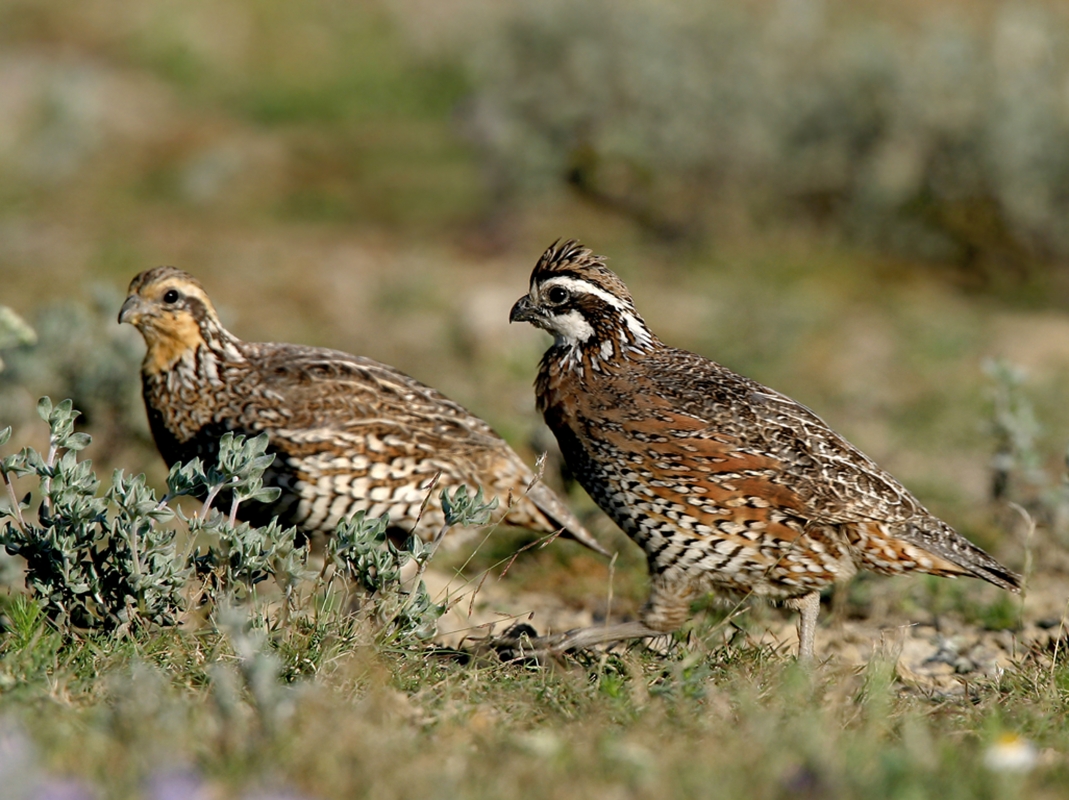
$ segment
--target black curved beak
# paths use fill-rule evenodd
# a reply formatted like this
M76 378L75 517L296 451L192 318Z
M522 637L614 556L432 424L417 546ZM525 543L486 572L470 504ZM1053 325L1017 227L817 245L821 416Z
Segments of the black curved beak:
M510 323L524 321L533 322L537 319L539 315L537 311L532 305L530 301L529 295L524 295L514 304L510 312L509 319Z

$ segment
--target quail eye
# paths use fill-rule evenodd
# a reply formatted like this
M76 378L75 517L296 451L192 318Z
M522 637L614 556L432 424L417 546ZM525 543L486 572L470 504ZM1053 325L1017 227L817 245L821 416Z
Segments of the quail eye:
M549 302L555 305L559 305L565 302L569 299L569 292L561 286L555 286L550 288L547 294L547 298Z
M179 291L172 289L166 292L163 297L163 301L168 304L177 302L180 297Z

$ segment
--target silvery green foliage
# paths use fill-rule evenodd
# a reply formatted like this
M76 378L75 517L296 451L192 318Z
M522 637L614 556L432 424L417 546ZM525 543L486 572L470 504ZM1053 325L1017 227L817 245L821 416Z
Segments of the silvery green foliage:
M129 380L131 375L137 374L143 353L141 338L132 327L115 325L115 312L123 298L111 288L96 287L91 293L87 303L55 302L36 311L31 320L37 340L4 353L7 368L0 375L0 408L4 410L5 424L26 422L33 419L33 398L45 393L71 398L75 407L83 412L82 423L93 426L98 448L103 443L105 447L136 432L147 440L149 435L138 382Z
M283 684L280 680L282 665L277 655L272 651L265 631L254 624L243 608L227 605L219 609L216 615L218 629L228 639L237 659L237 677L223 663L217 662L211 666L212 682L212 693L225 717L234 715L234 711L240 706L239 687L244 686L252 701L263 735L272 736L293 712L294 689Z
M144 625L173 626L194 606L206 605L213 611L241 604L256 607L256 585L272 577L284 595L284 619L296 584L306 573L308 551L295 546L295 528L283 529L274 521L260 528L236 520L241 503L251 501L271 502L280 490L263 486L263 474L272 461L266 433L250 439L229 433L221 437L218 462L206 469L198 459L173 466L167 478L167 494L159 499L141 476L131 477L116 469L110 489L98 496L99 482L88 460L79 461L76 454L90 443L89 435L73 430L78 413L69 399L54 407L47 397L38 402L38 414L50 425L50 446L45 456L29 447L0 461L0 487L10 498L6 507L0 503L0 543L27 561L26 583L45 614L59 629L122 632ZM431 638L444 608L432 601L420 576L449 527L486 525L497 501L486 502L480 489L473 495L463 486L441 494L446 523L431 544L413 536L401 547L387 540L388 518L369 518L362 512L342 522L328 542L325 559L367 596L363 605L392 640ZM189 518L171 507L175 499L187 495L205 498L199 511ZM34 515L31 494L18 499L17 483L28 478L37 478L41 502ZM414 561L417 571L406 589L401 568ZM181 528L166 524L177 518L186 525L186 536L179 537ZM11 428L0 431L0 447L10 438ZM184 591L194 577L199 591Z
M185 465L175 465L168 478L169 496L192 494L204 496L203 506L195 517L185 518L192 538L206 543L193 555L193 564L209 595L243 599L251 594L255 585L273 576L286 593L303 573L307 552L295 546L296 528L283 529L274 519L265 527L255 527L236 519L240 504L247 501L272 502L281 494L279 488L263 486L263 473L274 460L274 454L267 454L268 436L263 433L251 439L228 432L221 437L217 464L205 470L197 458ZM215 507L220 498L227 508L226 514Z
M443 490L440 497L446 522L445 528L436 536L436 542L440 541L446 529L456 526L467 527L479 527L485 525L490 521L492 512L498 505L498 499L494 498L487 502L484 497L482 489L478 489L474 495L470 495L468 487L460 485L450 494L448 490Z
M446 521L432 543L426 543L416 536L410 536L401 548L388 539L389 517L370 518L362 511L341 522L326 546L326 557L338 573L344 575L365 593L364 608L369 610L388 635L406 638L429 639L436 633L436 620L446 611L444 606L433 602L422 579L426 566L446 532L453 526L475 527L487 524L497 503L496 498L486 503L481 488L472 496L466 486L459 486L451 493L444 489L440 496ZM410 562L415 562L416 572L413 578L403 582L402 570Z
M965 16L965 10L935 6L915 25L900 25L892 12L855 14L843 4L810 0L784 0L771 4L642 0L547 1L514 3L463 44L475 91L467 125L502 193L564 183L669 233L703 229L718 210L746 205L753 214L800 209L869 239L932 256L966 259L977 252L1013 263L1024 256L1069 255L1069 106L1069 22L1063 9L1024 2L1001 2L991 14Z
M205 518L198 517L188 521L191 534L206 533L215 537L215 541L195 555L193 561L196 572L206 583L213 595L221 594L232 595L240 599L247 598L258 583L273 577L287 593L304 572L307 551L295 545L295 528L284 529L274 520L264 527L255 527L244 522L230 524L228 518L216 510Z
M1048 470L1040 444L1043 428L1025 391L1026 373L1020 368L1001 360L992 360L984 364L984 369L992 382L993 415L991 428L996 440L996 451L992 461L992 495L993 499L1012 502L1029 512L1033 518L1047 526L1063 541L1069 539L1069 450L1065 455L1060 473Z
M282 530L276 523L259 529L234 520L240 503L250 499L274 499L277 489L263 487L262 474L274 456L265 455L267 436L250 439L229 435L223 437L219 463L205 471L198 460L173 467L168 478L168 494L160 500L140 475L132 478L117 469L110 488L102 495L90 461L79 461L76 453L89 444L89 435L73 431L77 413L68 399L54 408L48 398L42 398L37 409L52 431L46 456L29 447L0 461L0 474L11 502L0 514L7 521L0 536L8 552L27 559L27 587L42 603L45 612L60 629L123 631L139 625L175 625L189 605L183 589L194 572L201 578L210 600L249 598L255 585L272 574L287 589L301 572L305 556L294 549L294 529ZM203 493L207 497L200 513L187 521L190 544L180 549L176 528L164 525L176 516L169 504L178 496ZM37 477L42 501L33 516L31 494L19 499L15 483L26 477ZM224 490L231 497L226 515L213 508L212 503ZM0 432L0 445L10 437L10 428Z
M79 461L76 454L89 444L89 435L73 431L77 415L69 399L54 407L48 398L41 398L37 411L51 428L49 448L45 456L30 447L0 461L0 473L12 502L0 516L8 518L1 535L8 553L22 556L27 562L26 586L41 602L46 614L60 628L117 630L144 623L174 625L182 605L181 589L189 572L176 557L174 532L159 525L174 516L144 483L143 476L129 478L119 470L113 475L113 485L102 497L97 494L99 484L90 461ZM17 479L35 476L40 486L41 503L35 515L31 515L31 494L19 499L14 487ZM5 429L0 444L10 436L10 429Z
M399 547L387 538L388 517L370 518L362 511L341 522L326 545L326 557L337 573L345 577L363 595L359 607L389 636L396 634L401 638L412 636L418 639L432 638L436 631L436 621L444 612L444 607L433 603L423 581L417 578L407 590L402 586L402 570L412 559L423 564L430 555L430 547L416 536L410 536L403 547Z
M1026 376L1023 370L1003 360L988 360L982 367L992 383L993 416L991 426L996 439L996 451L992 461L993 480L992 493L994 500L1014 496L1020 499L1023 488L1034 490L1045 486L1048 480L1037 445L1041 429L1032 405L1024 391Z

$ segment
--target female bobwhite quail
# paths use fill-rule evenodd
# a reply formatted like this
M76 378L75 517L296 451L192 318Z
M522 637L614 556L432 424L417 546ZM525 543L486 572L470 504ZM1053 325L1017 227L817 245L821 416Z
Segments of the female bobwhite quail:
M527 321L555 336L541 362L536 383L537 403L559 443L570 470L598 504L647 553L652 589L640 622L574 632L559 640L558 649L676 631L687 618L691 601L708 590L723 589L784 600L800 610L800 658L812 658L820 591L866 568L886 575L914 571L939 575L976 577L1017 592L1021 579L931 514L896 480L800 404L699 355L665 345L647 328L623 282L596 256L573 240L549 247L532 273L529 292L512 307L510 321Z
M327 349L288 344L244 342L224 329L202 285L189 274L171 267L157 267L134 277L118 320L136 325L148 346L142 368L143 393L153 437L168 466L197 457L213 463L221 434L230 431L252 436L266 431L275 460L265 475L265 484L282 489L275 503L248 503L242 509L246 520L261 525L276 515L282 524L296 526L302 535L332 531L340 520L364 509L371 516L389 515L394 535L414 533L429 541L444 523L439 490L464 484L473 489L482 487L487 498L499 497L505 523L544 533L559 531L604 555L605 551L550 489L539 483L518 455L483 421L429 387L375 360Z

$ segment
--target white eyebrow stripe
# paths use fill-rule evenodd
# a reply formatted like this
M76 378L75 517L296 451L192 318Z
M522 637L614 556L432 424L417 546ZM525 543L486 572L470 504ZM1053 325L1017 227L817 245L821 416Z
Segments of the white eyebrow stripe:
M628 305L614 295L587 281L566 276L549 278L540 284L540 294L552 287L557 286L579 292L586 293L598 297L619 311L627 313L632 313Z
M572 290L577 293L582 292L598 297L619 312L626 326L630 330L638 345L643 346L648 345L652 338L650 331L629 304L612 294L588 281L567 276L560 276L547 279L541 285L540 291L543 292L552 287L558 286ZM578 341L587 341L585 337Z

